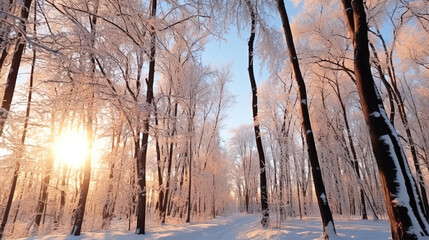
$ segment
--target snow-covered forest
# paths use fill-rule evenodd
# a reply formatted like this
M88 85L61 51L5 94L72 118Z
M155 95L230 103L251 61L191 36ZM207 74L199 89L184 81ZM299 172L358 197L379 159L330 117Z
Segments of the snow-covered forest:
M131 231L133 240L150 235L155 239L162 238L163 229L174 232L182 226L206 222L226 227L221 231L223 239L236 238L239 231L251 231L242 225L257 222L258 233L241 238L268 239L271 231L278 229L276 237L296 240L300 234L289 235L288 224L293 229L319 224L321 239L333 239L350 236L343 230L355 220L357 235L385 237L364 232L374 225L374 234L385 231L393 239L429 239L429 207L427 194L429 177L429 0L296 0L292 3L282 0L0 0L0 182L0 239L9 239L64 234L78 235L90 232ZM231 61L218 66L203 58L207 45L212 42L225 42L232 31L246 39L247 70L242 86L251 86L247 108L253 113L253 122L229 130L229 140L222 135L237 89L229 87L234 74ZM268 78L259 80L261 71L267 72ZM151 235L151 228L161 233ZM88 234L88 239L101 237ZM219 229L204 232L215 234Z

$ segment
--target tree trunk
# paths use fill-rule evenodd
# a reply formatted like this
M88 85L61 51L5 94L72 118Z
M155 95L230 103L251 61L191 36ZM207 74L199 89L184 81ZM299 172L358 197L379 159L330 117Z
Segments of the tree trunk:
M265 157L263 149L262 140L260 134L258 115L257 90L256 79L255 81L253 66L254 44L256 28L256 14L254 8L249 0L245 0L249 9L251 16L251 30L250 37L248 43L248 55L249 59L248 66L248 70L252 91L252 108L254 125L254 129L256 141L257 149L259 157L260 173L260 187L261 191L260 193L262 213L262 218L261 223L263 227L268 227L269 223L269 213L267 188L266 167Z
M354 49L354 64L357 86L364 115L370 133L373 150L379 170L380 179L390 224L393 239L418 239L429 236L429 225L422 211L423 207L417 189L416 183L412 175L399 138L395 129L388 118L372 76L370 68L368 41L368 29L363 1L355 0L342 0L346 20L353 41Z
M18 178L20 169L20 162L23 152L19 152L16 164L11 187L8 199L0 227L0 238L1 240L6 226L15 191ZM21 138L21 147L22 147L20 151L24 151L25 140L26 138L29 119L31 108L31 103L32 99L34 74L36 57L36 50L37 49L33 48L33 52L32 65L30 74L29 85L29 91L27 100L27 104L23 132ZM36 37L36 24L34 24L34 34ZM15 221L17 215L16 213L14 221ZM36 7L38 5L35 5L35 9ZM36 19L36 13L35 16Z
M9 195L4 212L2 220L0 227L0 239L2 239L4 232L5 228L8 218L12 203L13 197L15 192L17 181L19 173L20 166L19 159L16 163L16 164L12 181L12 185L10 190Z
M174 142L171 138L170 142L167 171L166 182L166 189L164 199L163 208L161 211L162 218L161 222L165 224L166 213L167 209L167 205L169 197L170 187L170 180L172 164L173 160ZM171 137L174 137L176 130L176 119L178 111L178 105L179 104L175 103L174 108L174 119L173 128L171 133Z
M81 185L79 198L77 207L75 213L75 217L71 235L80 236L81 231L84 217L90 182L91 176L91 162L92 158L93 138L93 119L95 94L92 88L91 83L89 83L90 101L87 105L85 114L87 119L85 124L86 132L86 138L88 142L88 148L89 150L84 163L83 176L83 181ZM94 49L96 36L97 16L90 16L91 39L90 43L90 47ZM95 58L94 53L90 53L91 69L92 67L90 80L94 80L96 68L95 64L96 62ZM97 0L95 5L94 14L97 15L99 6L99 2Z
M9 73L7 79L5 91L1 105L0 110L0 137L2 136L3 130L7 116L11 106L16 84L18 73L20 66L23 53L26 43L23 37L22 33L26 33L26 22L28 18L29 14L29 10L32 2L32 0L25 0L21 10L21 12L19 24L22 31L18 31L17 36L18 40L12 60Z
M157 164L158 184L158 191L159 191L157 204L156 205L156 210L157 208L159 214L159 218L162 219L163 212L164 206L163 207L164 201L164 193L163 178L163 174L165 167L163 167L165 164L165 159L163 162L162 160L160 144L160 138L157 130L154 131L156 146L156 154ZM155 126L159 126L158 116L156 106L156 104L154 104L155 110L154 108L155 114Z
M357 175L359 181L361 182L360 187L360 191L359 189L360 195L361 209L362 219L368 219L367 215L366 206L362 183L362 178L360 173L359 164L357 158L357 154L354 145L354 143L350 128L347 114L345 105L343 101L340 88L337 79L335 83L336 89L336 91L335 91L341 106L343 118L345 124L348 141L349 141L350 151L352 155L352 164L355 171ZM377 218L379 217L374 216Z
M191 214L192 200L191 196L192 184L192 177L193 149L193 140L192 142L194 131L194 114L192 109L190 109L190 117L188 125L188 134L190 135L189 140L189 148L188 157L189 161L188 172L188 195L187 210L187 214L186 223L189 223L191 218ZM192 106L192 104L189 105Z
M283 28L289 52L290 61L292 64L295 77L299 90L299 94L303 129L307 145L307 149L310 162L316 194L323 225L324 236L329 238L329 234L335 234L335 228L324 185L318 158L308 110L307 102L306 89L305 83L300 70L298 60L293 41L293 38L287 14L283 0L277 0L278 8L281 18L283 24Z
M138 195L137 218L136 234L145 234L146 203L146 166L148 145L149 129L149 119L150 113L149 111L143 120L143 124L142 145L140 149L137 161L137 166L138 184L139 190ZM155 69L155 58L156 48L155 43L156 39L155 26L152 25L150 29L150 57L148 78L146 82L147 84L146 100L147 106L152 106L153 98L153 89ZM157 0L151 0L151 9L150 18L154 20L156 15Z
M75 219L72 230L71 235L80 236L83 221L85 212L87 198L89 190L90 181L91 175L91 163L92 153L91 155L93 143L92 139L93 137L93 125L92 127L93 121L92 117L93 107L93 103L89 103L87 111L86 135L88 142L88 155L85 160L83 172L84 172L83 181L81 185L80 194L77 207L75 213ZM91 99L94 100L94 94Z
M40 193L36 209L36 215L34 223L37 229L40 225L42 218L48 199L48 185L49 187L52 172L54 163L54 156L52 150L49 150L47 160L45 167L46 170L44 174L43 180L41 183L41 193ZM51 130L51 138L50 142L53 143L54 139L54 131L55 133L54 126L55 118L56 117L52 116L51 125L52 123Z
M0 21L0 49L1 53L0 60L0 74L1 74L10 46L11 46L9 36L11 28L11 27L7 22L7 17L8 19L7 13L11 14L13 13L14 5L15 7L14 0L9 0L8 4L4 2L3 3L0 7L0 11L4 12L5 13L2 17L2 21Z
M110 165L110 171L108 183L109 181L109 183L107 191L106 201L103 207L102 220L102 229L109 227L111 221L113 216L112 208L113 202L112 204L113 198L113 184L114 172L115 164L113 161Z
M55 217L54 226L54 230L58 229L59 225L60 222L64 212L64 209L66 201L66 195L65 191L66 181L67 178L69 173L69 169L67 165L63 165L62 170L61 186L60 195L60 204L59 208Z

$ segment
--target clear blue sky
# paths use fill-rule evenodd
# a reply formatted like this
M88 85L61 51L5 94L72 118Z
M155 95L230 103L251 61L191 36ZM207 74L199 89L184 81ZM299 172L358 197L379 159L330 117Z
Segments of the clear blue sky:
M236 31L236 27L233 26L228 34L222 37L227 40L221 42L217 41L213 41L207 44L202 59L204 64L209 64L216 66L231 64L232 79L229 85L229 90L235 97L235 103L228 109L226 118L223 123L223 127L221 130L221 137L227 142L231 136L230 130L244 124L252 124L251 99L251 90L249 78L247 70L248 55L248 48L247 41L249 37L250 29L242 29L239 37ZM256 56L254 67L255 77L258 85L269 77L268 71L265 66L261 66L260 62ZM292 23L292 18L296 16L302 4L297 7L290 1L285 1L290 20ZM274 24L280 27L281 23L278 16L274 15L275 20ZM286 44L284 41L278 44Z

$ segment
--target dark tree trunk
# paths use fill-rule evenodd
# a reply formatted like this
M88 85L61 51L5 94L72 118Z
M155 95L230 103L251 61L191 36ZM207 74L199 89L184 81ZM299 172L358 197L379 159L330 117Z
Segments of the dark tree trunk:
M191 213L192 201L191 197L192 183L192 155L193 157L192 146L193 142L192 141L192 133L193 135L192 129L190 133L191 136L189 140L189 151L188 156L189 160L188 164L188 193L187 210L187 214L186 223L189 223L191 218ZM193 125L193 121L192 119L192 123Z
M41 183L41 190L36 208L36 215L34 223L37 229L40 226L43 214L45 211L46 204L48 200L48 187L50 183L54 162L54 156L52 151L48 153L47 161L45 167L46 171L44 174L43 180ZM51 129L51 138L50 142L53 143L54 133L54 125L55 119L56 118L52 117L51 124L52 124Z
M90 103L87 110L86 137L89 142L88 147L89 151L84 164L83 174L83 181L81 185L80 192L79 200L78 201L78 205L75 212L75 218L71 234L75 236L80 236L81 231L85 212L87 198L89 190L90 181L91 175L91 160L92 156L91 154L92 146L93 130L92 123L93 125L92 114L93 110L92 107L93 103ZM92 96L92 101L94 98Z
M212 209L212 214L213 218L216 218L216 197L215 199L216 191L215 178L215 174L213 174L212 177L213 189L212 200L213 204Z
M248 70L252 91L252 108L254 125L254 129L259 160L260 170L260 187L261 191L260 193L262 213L262 218L261 223L263 227L268 227L269 221L269 213L267 188L266 169L266 165L262 142L259 125L258 114L257 89L256 81L254 75L253 65L254 47L255 34L256 30L256 15L255 10L252 4L247 0L246 2L250 12L251 16L251 30L250 37L248 43L248 55L249 59L248 66Z
M11 208L12 202L16 187L17 183L18 176L19 174L20 166L19 159L16 163L16 164L13 177L12 182L11 188L9 194L8 201L7 201L3 216L2 221L0 227L0 239L2 239L7 222L9 214Z
M58 229L59 225L60 222L64 212L64 209L66 201L66 194L65 192L66 180L69 173L69 167L68 169L67 165L63 165L62 170L61 186L60 195L60 204L59 208L55 217L54 226L54 230Z
M111 219L112 219L113 215L112 209L113 193L113 187L114 183L113 182L115 166L115 160L111 159L109 160L111 161L110 165L110 171L109 176L107 193L106 197L106 201L103 207L102 220L102 229L109 227ZM121 136L116 134L116 126L115 121L114 119L113 126L112 139L111 146L111 150L112 156L116 156L117 150L119 146ZM119 132L120 134L120 129Z
M392 124L393 126L394 124L395 111L394 100L398 101L397 96L395 95L393 90L391 86L387 81L384 75L378 55L376 50L374 46L371 42L369 42L369 46L371 47L375 61L375 66L383 83L384 84L388 94L389 99L390 111L390 116L389 118Z
M15 212L13 220L12 225L11 233L15 232L14 231L15 224L18 217L19 212L23 195L24 194L24 190L27 177L27 172L24 176L24 179L21 181L23 182L20 191L18 199L16 200L18 203Z
M29 85L29 91L27 100L27 104L23 132L21 138L21 147L22 147L20 151L24 151L25 140L26 138L31 108L31 103L32 99L34 74L36 57L36 50L34 47L33 52L32 65L30 74ZM20 163L21 157L18 157L15 167L14 176L13 174L12 184L9 195L7 203L5 209L0 227L0 239L2 239L5 227L7 223L8 218L16 188L18 178L20 169ZM34 34L36 37L36 24L34 24ZM17 156L23 156L23 152L19 152ZM14 219L15 223L17 212ZM35 16L36 18L36 13ZM22 192L21 195L22 197Z
M0 21L0 49L1 53L0 60L0 72L1 74L4 64L4 63L8 54L9 49L11 45L9 37L11 26L7 23L7 19L8 17L5 13L2 17L2 21ZM9 0L8 4L4 2L3 3L0 7L0 11L11 14L13 10L14 6L14 0Z
M376 67L379 73L380 77L386 88L389 95L390 102L390 106L394 108L393 103L393 98L390 96L393 95L397 103L400 117L402 123L405 129L410 150L416 172L417 181L420 189L421 199L422 197L423 210L427 220L429 216L429 205L427 196L426 189L417 155L417 151L415 145L411 132L407 115L405 109L404 101L398 88L396 78L395 72L392 61L390 61L389 74L391 81L392 85L388 84L380 65L378 55L373 44L369 42L369 44L376 60ZM380 33L378 35L382 42L385 50L386 56L390 56L388 53L387 48L385 44L384 39ZM394 124L393 120L394 112L391 111L390 118L392 125Z
M166 189L164 199L163 208L161 212L162 213L161 218L162 216L162 223L165 223L166 213L167 209L167 205L169 197L170 187L170 180L172 164L173 160L174 142L171 138L170 142L167 171L166 182ZM179 104L175 103L174 108L174 117L173 128L171 133L171 137L174 137L176 130L176 119L178 111L178 105Z
M335 83L336 88L335 91L341 106L343 118L345 125L348 141L349 141L350 151L352 155L352 164L358 178L358 181L362 182L362 177L361 177L359 165L353 139L351 132L347 114L345 105L343 101L340 88L337 79ZM363 186L360 186L360 191L359 189L360 195L361 209L362 219L368 219L364 194L363 190L364 192ZM378 220L378 218L375 214L375 218L377 218Z
M292 64L295 77L299 90L299 94L303 129L307 145L308 154L311 165L311 169L318 203L323 225L324 236L328 238L331 233L335 234L335 228L324 185L318 158L308 110L307 102L306 89L305 83L300 70L298 59L293 41L293 38L287 14L283 0L277 0L278 8L281 18L283 24L283 28L289 52L290 61Z
M94 106L95 94L93 89L90 89L90 101L87 105L85 114L86 116L86 121L85 125L86 131L86 138L88 142L88 148L89 150L84 163L83 174L83 181L81 185L79 198L77 207L75 213L75 217L71 235L80 236L81 231L85 212L86 204L89 190L91 175L91 166L93 142L93 118ZM90 47L94 49L96 35L97 17L92 15L90 18L91 38ZM96 60L94 54L95 53L90 53L91 68L91 80L93 80L95 76L96 65L95 67ZM94 10L94 14L97 15L99 6L98 0Z
M149 111L143 120L143 124L142 145L139 152L137 162L137 171L139 192L138 193L137 218L136 234L145 234L146 203L146 166L148 145L149 129L149 119L150 113ZM153 98L153 89L155 69L155 58L156 48L155 44L156 38L155 28L152 24L150 31L151 42L150 43L150 57L148 78L146 82L147 84L146 100L147 106L152 106ZM156 14L157 0L151 0L151 9L150 18L155 19Z
M8 45L9 46L5 46L1 53L0 58L0 74L2 69L2 68L5 62L6 58L7 57L10 46Z
M28 18L29 14L29 10L32 2L32 0L25 0L23 6L21 10L21 14L20 16L21 20L19 24L22 31L18 31L17 36L18 40L12 60L9 73L7 79L6 86L3 98L0 109L0 137L2 136L3 130L7 116L11 106L16 84L18 73L20 66L23 53L26 43L21 33L26 33L26 22Z
M113 217L113 212L112 208L113 202L112 204L113 198L113 181L115 164L114 162L110 164L110 166L109 183L107 191L106 201L103 207L102 220L102 227L103 229L109 227L111 221Z
M158 180L158 188L159 190L158 199L157 203L156 208L158 211L160 219L162 219L163 212L164 206L164 195L163 176L165 161L165 159L163 163L162 160L160 144L160 138L158 133L156 129L154 135L155 133L156 151L157 166ZM158 126L159 124L157 111L156 106L156 104L154 104L155 110L154 108L155 114L155 125Z
M399 138L395 129L387 116L379 94L374 82L370 69L368 41L368 29L366 15L364 5L362 0L342 0L344 12L350 33L353 40L354 50L354 64L357 86L365 119L369 129L373 150L379 170L380 179L390 224L393 239L420 239L429 236L429 225L422 210L423 208L417 189L417 185L412 175Z
M413 138L411 132L407 115L402 97L398 89L397 88L396 84L392 84L393 88L396 93L399 102L398 106L401 119L405 129L409 146L410 144L410 149L413 162L416 172L417 182L420 189L420 194L422 202L423 208L423 212L427 220L429 217L429 207L428 198L426 193L426 189L422 173L420 168L420 164L418 161L417 152Z

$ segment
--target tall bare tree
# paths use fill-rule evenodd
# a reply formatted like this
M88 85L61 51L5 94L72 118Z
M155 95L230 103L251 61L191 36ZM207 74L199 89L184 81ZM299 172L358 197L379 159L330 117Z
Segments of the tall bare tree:
M142 142L137 161L137 166L138 186L139 190L138 195L137 218L136 234L145 234L146 203L147 192L146 187L146 165L147 159L148 141L150 124L149 123L149 118L151 113L149 110L143 120L143 125ZM155 26L155 22L157 6L157 0L151 0L150 5L150 19L152 19L152 23L149 30L150 36L150 51L149 56L150 60L149 65L149 70L148 77L146 81L147 86L146 95L146 106L150 109L153 103L154 95L153 90L155 70L156 37Z
M307 99L306 86L303 78L301 72L298 59L293 40L293 37L285 7L283 0L277 0L278 10L282 21L286 42L288 47L290 62L292 63L294 75L298 86L298 92L300 103L302 123L302 129L306 141L308 154L311 165L311 169L320 212L322 220L324 237L328 239L330 234L335 234L335 227L331 211L329 206L326 192L323 181L318 157L309 114L308 110Z
M248 72L251 85L252 93L252 108L254 127L255 136L256 140L256 144L259 158L260 174L260 190L261 188L260 196L261 200L262 216L261 223L263 227L268 227L269 221L268 193L267 185L266 168L266 162L265 157L260 130L258 115L258 100L256 80L255 79L253 66L254 52L254 42L256 34L256 25L257 17L255 8L249 0L247 0L246 3L251 16L251 28L250 37L248 41Z
M74 221L71 234L78 237L81 233L85 212L91 177L91 166L94 131L94 105L95 95L93 87L96 70L96 61L93 51L89 53L90 60L90 76L88 86L87 94L88 99L84 112L85 129L88 146L88 152L84 162L83 171L83 180L81 184L80 191L77 207L75 211ZM90 35L89 48L94 50L95 46L97 23L97 16L99 8L99 0L95 0L92 4L88 4L87 8L88 13L93 13L89 15L90 25Z

